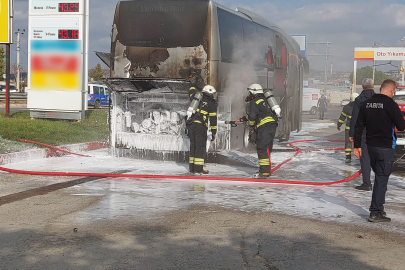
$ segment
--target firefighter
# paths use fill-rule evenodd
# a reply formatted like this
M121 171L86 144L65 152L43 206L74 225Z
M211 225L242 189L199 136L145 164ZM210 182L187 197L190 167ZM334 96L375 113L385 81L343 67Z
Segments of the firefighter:
M189 165L189 170L191 173L208 174L208 171L203 169L205 159L208 127L210 124L211 132L211 141L215 140L217 129L217 114L216 91L214 87L210 85L205 85L202 90L202 96L195 87L191 87L189 92L191 101L190 107L194 106L195 107L192 114L186 118L186 127L190 140Z
M249 94L244 101L249 102L249 107L247 115L235 121L235 123L244 122L248 121L250 126L254 127L256 131L256 146L259 164L259 172L253 176L259 178L266 178L270 176L271 172L271 164L270 155L273 148L273 142L278 124L277 121L277 117L279 117L280 111L278 104L269 104L266 99L263 89L260 84L252 84L247 89ZM277 103L272 95L270 96L273 98L272 103Z
M350 102L343 107L342 111L337 124L337 128L340 132L341 128L341 127L345 120L346 118L345 137L345 160L346 164L351 162L351 154L352 142L350 141L350 137L349 133L350 129L350 123L352 116L353 107L355 98L360 94L356 93L352 93L350 97Z

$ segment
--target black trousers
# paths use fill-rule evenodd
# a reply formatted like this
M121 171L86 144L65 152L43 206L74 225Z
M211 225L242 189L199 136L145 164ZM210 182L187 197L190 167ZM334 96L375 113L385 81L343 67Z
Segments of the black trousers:
M366 132L364 129L361 140L361 145L362 155L360 158L360 163L362 172L362 176L363 184L370 187L372 186L371 181L371 172L370 159L368 151L368 147L366 143Z
M385 196L387 190L387 186L389 177L392 172L395 159L394 154L395 148L390 148L368 146L368 151L369 153L371 166L375 174L375 178L372 196L371 204L369 209L372 215L380 212L384 210Z
M272 123L267 123L259 127L257 131L257 136L256 141L257 151L259 163L259 171L262 173L270 173L271 169L271 154L273 147L273 142L275 135L277 126L278 126L276 122Z
M202 172L206 153L207 131L206 127L202 124L198 123L192 123L188 128L188 135L190 139L189 165L189 172Z
M350 140L349 131L350 131L349 129L345 129L345 155L346 159L351 159L352 146L352 142Z

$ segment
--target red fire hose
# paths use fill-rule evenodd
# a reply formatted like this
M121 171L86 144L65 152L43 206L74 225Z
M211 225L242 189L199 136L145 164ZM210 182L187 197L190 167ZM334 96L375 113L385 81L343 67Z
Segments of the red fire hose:
M35 144L46 147L53 150L64 152L64 153L76 155L85 157L89 157L91 156L75 153L59 148L49 145L41 143L28 140L20 139L18 139L19 141L28 143Z
M323 186L344 183L351 181L361 174L361 170L360 170L351 176L342 180L330 182L317 182L303 181L287 180L267 179L245 178L216 177L196 176L197 175L189 176L163 175L130 174L122 174L100 173L88 173L66 172L48 172L30 171L10 169L0 166L0 170L11 173L35 175L52 176L63 176L86 177L118 178L126 178L149 179L166 179L189 180L204 180L227 181L251 182L283 184L296 185L302 185ZM312 142L316 140L302 140L300 141L295 141L290 143L290 146L298 149L294 156L294 157L303 152L305 153L318 150L302 151L299 147L295 146L296 143L305 142ZM274 172L286 163L292 160L292 157L273 168L270 172ZM76 154L54 147L50 147L55 150L67 152L70 154ZM345 148L332 148L330 149L323 149L326 150L341 150ZM341 140L326 140L330 142L336 142ZM40 145L48 147L45 143ZM39 144L39 143L28 141L27 142ZM76 155L84 156L85 155L77 154Z

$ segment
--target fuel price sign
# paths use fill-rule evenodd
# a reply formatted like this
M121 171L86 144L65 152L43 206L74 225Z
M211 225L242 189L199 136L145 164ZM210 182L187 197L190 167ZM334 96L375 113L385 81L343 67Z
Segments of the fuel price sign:
M27 108L31 109L31 116L41 118L81 119L84 115L85 104L88 96L84 94L87 89L87 34L88 16L85 11L88 6L88 0L30 0L29 33L29 68ZM44 113L44 111L52 111L52 113Z
M31 10L31 14L47 14L70 13L75 13L77 14L82 13L81 7L82 7L83 0L30 0L32 1Z

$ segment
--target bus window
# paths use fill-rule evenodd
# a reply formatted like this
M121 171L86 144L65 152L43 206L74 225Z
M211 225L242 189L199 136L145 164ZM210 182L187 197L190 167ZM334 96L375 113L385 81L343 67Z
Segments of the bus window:
M282 63L281 64L282 68L287 68L287 52L285 44L283 42L282 49L282 54L281 59Z
M274 43L274 32L271 30L262 26L258 26L259 45L259 49L261 53L263 53L264 57L263 60L263 64L267 64L270 68L274 66L274 51L273 49L275 44Z
M243 45L243 19L238 16L231 13L220 8L217 9L218 17L219 29L220 37L221 51L221 55L222 61L231 62L238 61L234 55L235 51Z
M276 36L276 52L275 63L276 67L281 68L287 68L288 63L287 54L288 54L285 43L283 41L279 36Z
M271 66L272 68L273 64L273 60L274 62L272 48L271 46L268 46L267 60L267 64Z
M90 86L88 86L88 94L90 94Z
M251 48L256 51L257 50L258 42L258 32L256 24L252 22L248 21L243 21L243 28L244 42L246 47Z

